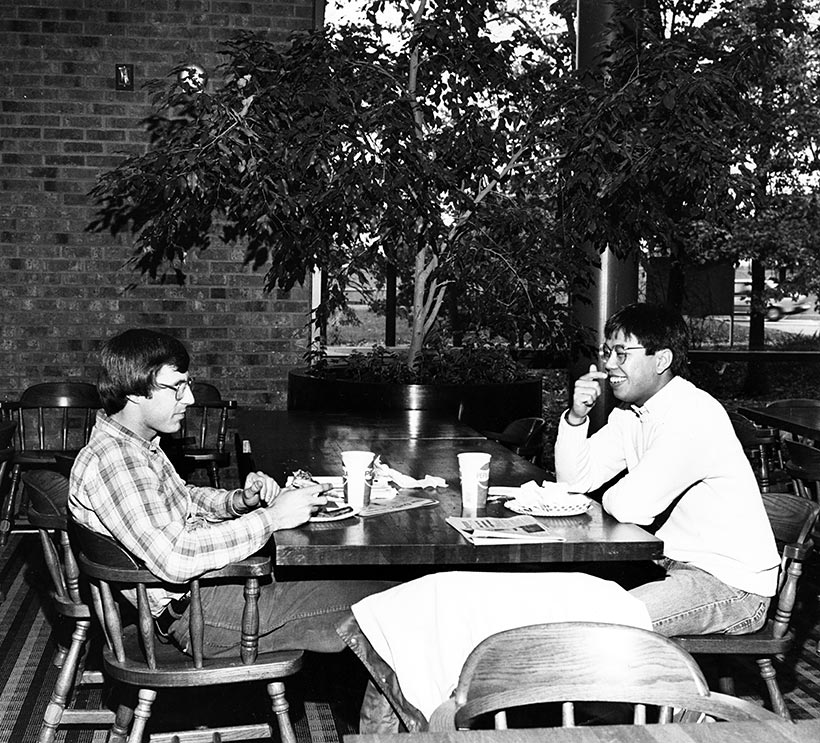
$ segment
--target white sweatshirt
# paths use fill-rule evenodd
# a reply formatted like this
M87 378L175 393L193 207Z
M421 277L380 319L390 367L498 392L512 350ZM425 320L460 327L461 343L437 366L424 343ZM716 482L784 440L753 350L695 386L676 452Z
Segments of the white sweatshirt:
M775 595L779 557L754 474L722 404L681 377L675 377L640 408L614 409L605 426L588 438L588 422L572 427L562 414L555 447L556 480L567 483L572 492L590 492L625 470L626 474L603 495L602 506L619 521L648 525L680 498L655 534L664 541L664 554L671 559L695 565L733 587L763 596Z

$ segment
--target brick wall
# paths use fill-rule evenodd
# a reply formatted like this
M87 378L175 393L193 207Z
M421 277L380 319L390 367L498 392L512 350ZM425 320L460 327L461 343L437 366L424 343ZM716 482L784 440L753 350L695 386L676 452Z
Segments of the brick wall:
M0 399L14 399L31 383L75 377L95 381L95 352L102 340L128 327L150 327L172 333L185 342L193 356L192 374L217 385L242 405L284 408L287 370L302 363L308 303L306 291L267 295L262 292L263 274L242 266L242 250L215 243L190 263L186 287L153 285L125 265L132 252L127 240L84 232L94 212L87 195L99 173L116 165L124 154L140 153L147 141L139 122L149 110L148 96L140 86L151 78L165 77L178 63L197 62L214 77L220 43L238 29L268 30L269 38L284 40L290 31L321 22L322 0L276 0L0 0L0 311ZM116 64L133 64L134 91L115 91Z

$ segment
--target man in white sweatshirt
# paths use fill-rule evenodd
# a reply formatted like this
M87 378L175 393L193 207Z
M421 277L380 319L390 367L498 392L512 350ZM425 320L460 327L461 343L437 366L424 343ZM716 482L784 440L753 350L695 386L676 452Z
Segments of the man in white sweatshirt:
M664 541L663 578L634 588L631 593L645 602L656 631L667 636L719 632L738 634L755 631L764 624L770 600L776 590L779 556L754 475L722 404L684 378L688 370L688 328L682 317L667 306L635 303L619 310L605 324L606 341L600 348L601 369L594 366L575 383L571 407L561 416L555 448L556 477L574 492L590 492L613 480L603 495L602 507L620 521L645 525ZM588 437L588 413L601 396L603 384L608 384L619 404L599 431Z

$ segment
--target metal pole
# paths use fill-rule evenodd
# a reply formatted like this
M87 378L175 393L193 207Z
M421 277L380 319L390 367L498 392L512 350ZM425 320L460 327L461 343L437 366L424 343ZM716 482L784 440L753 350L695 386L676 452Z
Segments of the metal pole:
M600 270L593 275L589 293L590 305L574 299L572 308L575 319L585 329L587 342L595 347L602 341L605 322L610 315L622 306L638 300L638 262L635 256L621 260L607 247L602 254L593 256L600 265ZM608 25L613 13L613 6L606 0L577 0L576 69L589 71L592 75L601 70L601 54L609 39ZM590 413L590 431L598 430L604 423L615 402L605 385L603 399ZM575 380L588 371L591 363L597 362L597 358L584 355L570 362L569 372L570 394Z
M385 323L385 346L390 347L396 345L396 332L397 314L396 310L397 296L397 277L395 268L392 264L388 264L386 271Z

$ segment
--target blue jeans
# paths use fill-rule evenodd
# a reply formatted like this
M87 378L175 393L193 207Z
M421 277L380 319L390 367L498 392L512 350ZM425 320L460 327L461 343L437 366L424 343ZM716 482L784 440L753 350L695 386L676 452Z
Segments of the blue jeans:
M666 576L661 580L650 582L630 590L631 594L643 601L647 608L655 631L666 636L715 633L742 634L756 631L765 624L770 598L750 593L731 587L699 568L664 557L658 564L666 570Z
M342 651L346 646L336 631L336 625L349 614L349 607L364 597L391 587L394 583L374 581L314 581L308 580L265 584L261 588L258 604L260 621L259 637L259 652L295 649L329 653ZM204 641L204 653L206 657L216 657L236 653L240 643L242 614L244 606L243 586L239 584L219 584L201 587L201 595L205 622ZM188 648L188 612L170 626L170 635L184 651Z

